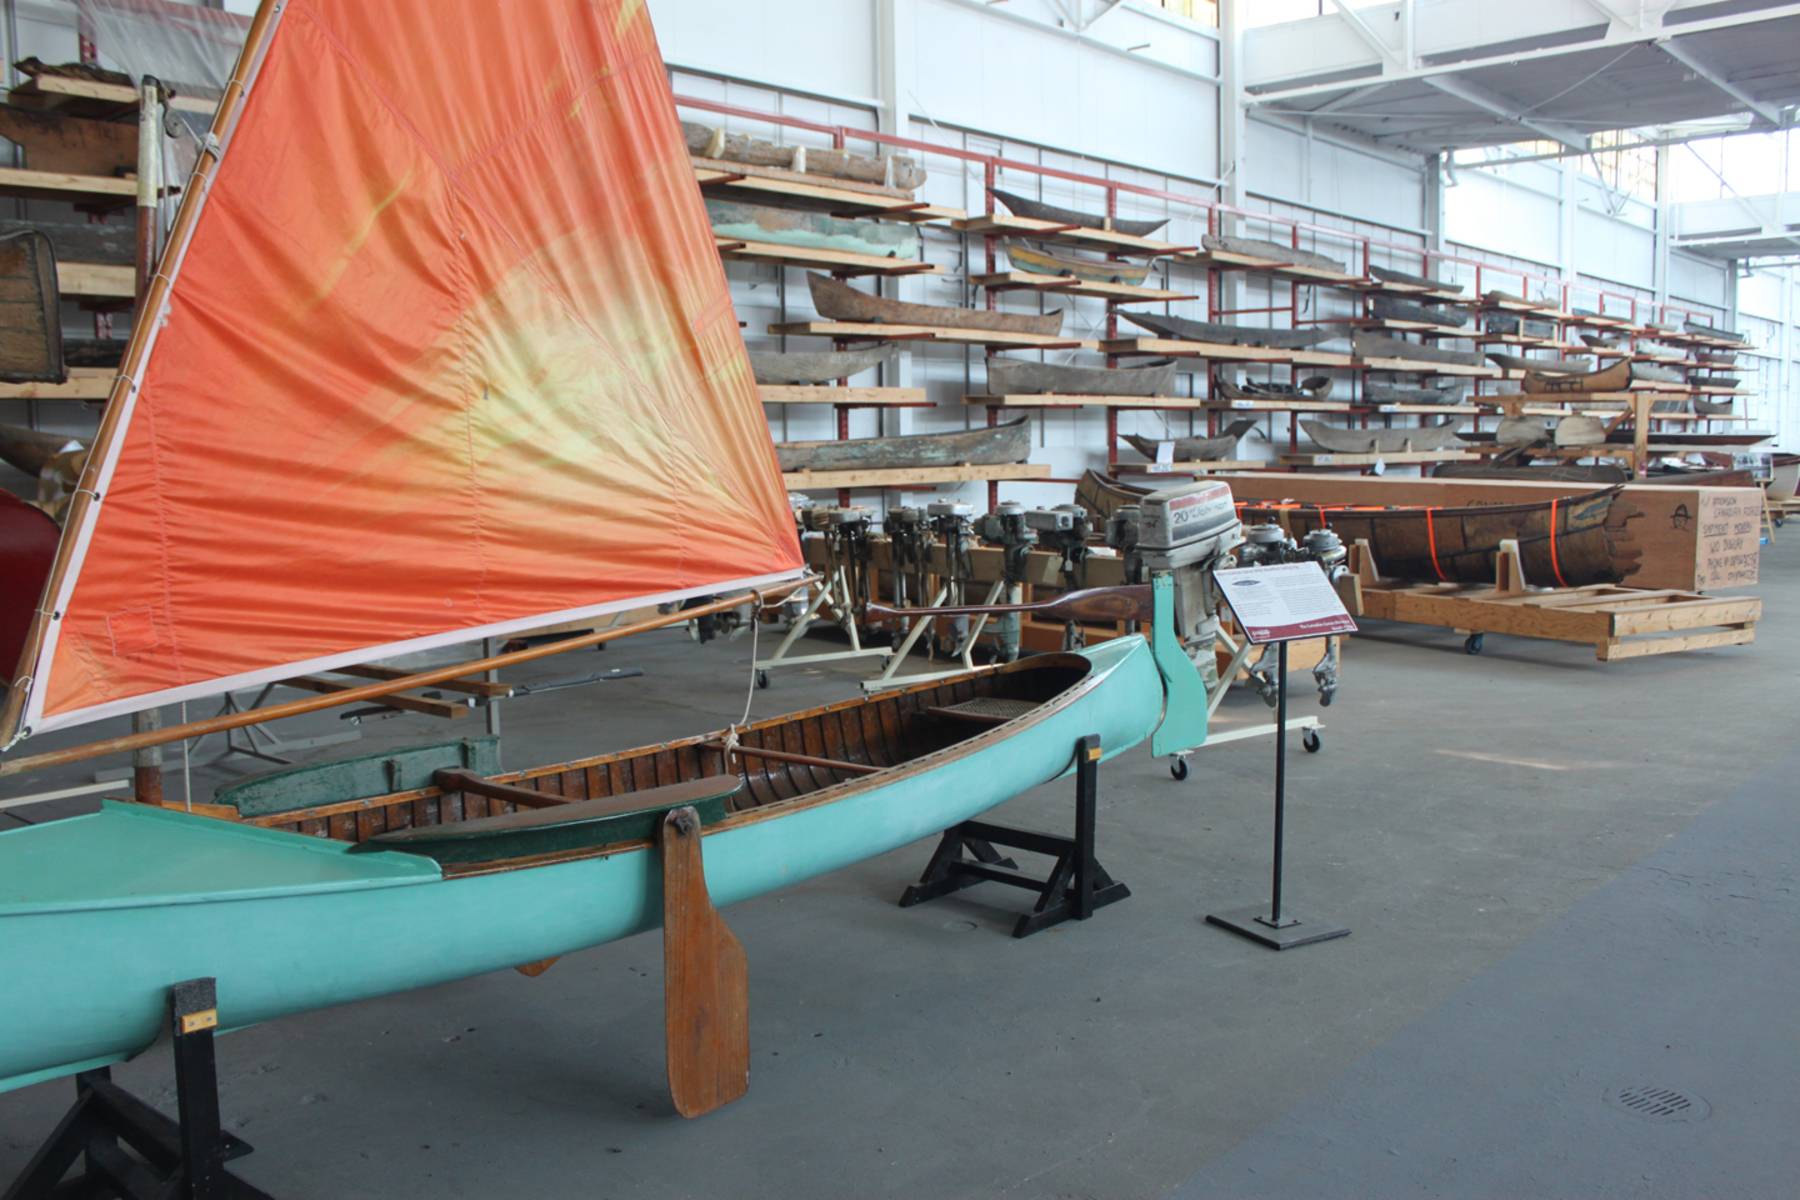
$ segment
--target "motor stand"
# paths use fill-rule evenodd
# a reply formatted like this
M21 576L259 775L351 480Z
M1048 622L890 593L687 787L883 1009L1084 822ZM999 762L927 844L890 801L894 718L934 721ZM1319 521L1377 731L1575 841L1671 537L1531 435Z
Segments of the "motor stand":
M43 1197L121 1196L129 1200L270 1200L267 1194L224 1170L224 1162L250 1154L252 1147L220 1128L213 1036L217 1021L215 980L206 977L174 985L169 992L169 1033L174 1060L179 1119L171 1119L112 1082L109 1068L99 1068L76 1075L77 1100L0 1200L38 1200ZM63 1183L63 1178L79 1158L84 1159L81 1174Z
M988 881L1038 892L1032 912L1019 916L1012 935L1020 939L1069 920L1087 920L1099 908L1129 897L1129 887L1111 877L1095 858L1098 764L1102 752L1098 735L1087 735L1076 741L1076 818L1073 838L977 821L966 821L946 831L918 883L908 888L898 903L907 908ZM1035 878L1019 871L1014 861L1001 855L996 845L1055 857L1056 862L1047 878Z
M1288 643L1284 640L1277 643L1277 695L1275 796L1271 896L1267 906L1254 906L1206 916L1206 921L1276 950L1283 950L1347 936L1351 930L1324 922L1303 920L1283 911L1282 900L1285 800L1285 768L1288 725L1287 708Z

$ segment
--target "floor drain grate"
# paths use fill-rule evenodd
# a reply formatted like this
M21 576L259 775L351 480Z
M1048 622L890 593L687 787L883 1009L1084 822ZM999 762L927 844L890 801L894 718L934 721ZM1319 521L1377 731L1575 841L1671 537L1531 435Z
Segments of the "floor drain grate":
M1710 1107L1704 1099L1671 1088L1646 1086L1624 1086L1611 1089L1606 1095L1606 1100L1612 1106L1645 1118L1665 1122L1692 1122L1704 1119L1710 1112Z

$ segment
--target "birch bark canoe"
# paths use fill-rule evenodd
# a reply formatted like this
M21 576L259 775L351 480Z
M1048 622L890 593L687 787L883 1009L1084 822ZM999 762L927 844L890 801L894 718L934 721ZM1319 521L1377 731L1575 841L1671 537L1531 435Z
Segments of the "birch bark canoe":
M1192 342L1296 349L1312 347L1343 336L1340 330L1329 328L1294 330L1268 329L1202 321L1186 318L1125 311L1120 314L1128 320L1162 338Z
M782 385L823 384L851 377L868 370L891 364L897 359L897 346L887 345L867 349L843 351L794 352L789 353L753 351L749 354L755 379L758 384Z
M1118 283L1136 286L1143 284L1150 270L1149 263L1136 264L1069 254L1061 254L1020 241L1008 239L1004 243L1010 261L1014 269L1044 275L1073 277L1087 282Z
M964 465L991 465L1024 462L1030 451L1029 418L1023 417L997 426L947 432L873 438L776 443L779 466L783 472L913 468Z
M1088 229L1108 230L1136 237L1149 237L1167 224L1169 218L1153 219L1108 218L1103 216L1060 207L996 188L989 188L991 195L1000 201L1015 215L1023 218L1041 220Z
M1228 460L1234 456L1240 439L1257 424L1253 418L1242 418L1229 425L1221 434L1206 438L1188 437L1172 439L1174 444L1171 462L1199 462ZM1158 461L1159 448L1165 441L1132 434L1119 434L1120 438L1140 454L1152 461Z
M1266 240L1207 234L1201 239L1204 250L1271 260L1280 264L1306 267L1341 274L1347 273L1342 262L1323 255Z
M1059 365L995 356L986 359L988 395L1040 395L1163 396L1172 394L1177 364L1173 359L1156 360L1140 366L1112 368Z
M1529 371L1523 378L1522 386L1524 393L1537 395L1552 394L1574 394L1624 391L1629 388L1632 376L1630 360L1620 360L1610 365L1587 374L1551 374L1536 370Z
M1460 441L1455 431L1461 420L1453 419L1440 424L1406 428L1382 429L1351 429L1327 425L1320 421L1302 420L1300 424L1314 444L1327 451L1337 453L1399 453L1407 451L1433 451L1459 447Z
M838 217L812 210L743 203L709 196L705 198L709 220L715 236L736 241L760 242L806 249L819 249L905 260L918 260L922 253L922 238L916 226L910 224Z
M1053 337L1060 333L1064 321L1061 310L1041 315L1013 314L963 308L920 304L887 299L863 292L825 275L809 272L808 283L815 309L826 319L858 323L913 325L1029 334Z

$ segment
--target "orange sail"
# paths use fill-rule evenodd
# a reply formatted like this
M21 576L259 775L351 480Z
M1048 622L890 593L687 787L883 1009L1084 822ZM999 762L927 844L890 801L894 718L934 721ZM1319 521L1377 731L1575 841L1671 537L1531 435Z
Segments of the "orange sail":
M623 608L792 577L801 563L770 440L643 0L537 0L523 7L482 0L265 0L215 125L216 164L202 158L103 428L19 671L12 732L37 732L325 668Z

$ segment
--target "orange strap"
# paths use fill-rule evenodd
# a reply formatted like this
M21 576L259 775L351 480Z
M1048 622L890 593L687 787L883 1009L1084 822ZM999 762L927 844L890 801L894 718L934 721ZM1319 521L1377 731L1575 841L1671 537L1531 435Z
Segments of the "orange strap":
M1555 497L1551 501L1549 521L1549 543L1550 561L1558 586L1565 587L1569 586L1566 582L1561 572L1557 552L1557 511L1559 500Z
M1427 527L1429 547L1432 565L1439 581L1447 581L1447 577L1442 570L1439 562L1435 534L1435 530L1433 517L1434 507L1426 506L1424 510Z

